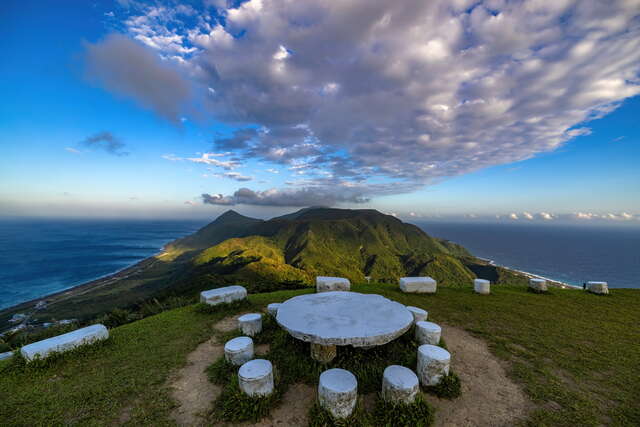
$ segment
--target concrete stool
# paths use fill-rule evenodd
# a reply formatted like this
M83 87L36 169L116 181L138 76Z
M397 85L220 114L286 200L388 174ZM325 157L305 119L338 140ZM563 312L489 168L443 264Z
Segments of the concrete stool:
M433 278L429 277L402 277L399 282L399 286L402 292L407 293L425 293L432 294L436 293L437 287L437 282Z
M346 418L350 416L355 408L357 401L357 379L352 373L344 369L334 368L323 372L320 376L318 388L318 396L320 405L329 412L334 418Z
M241 300L247 298L247 292L245 288L241 286L236 285L234 286L225 287L204 291L200 293L200 302L210 305L216 305Z
M595 281L591 281L587 282L587 290L592 293L599 294L609 294L608 288L608 284L607 282Z
M278 309L279 308L281 304L279 303L270 303L272 304L268 304L267 309L270 315L276 318Z
M249 337L243 337L245 336L232 339L227 342L224 347L225 359L234 365L239 366L253 359L254 355L254 347L253 340Z
M480 279L474 279L474 291L479 294L486 295L490 294L490 283L488 280Z
M239 317L238 320L239 327L243 334L250 336L254 336L262 331L262 318L261 314L257 313L250 313Z
M406 307L412 314L414 318L414 324L417 322L422 321L426 321L428 317L428 312L420 308L412 306L406 306Z
M533 278L529 279L529 288L535 292L547 292L547 285L546 280L537 278Z
M384 369L382 387L382 396L385 401L395 403L401 403L408 404L413 403L419 390L419 381L417 376L411 369L397 365L391 365Z
M334 277L316 276L316 291L319 293L323 292L338 291L350 291L350 282L347 278Z
M437 385L449 372L451 354L446 350L440 347L427 344L423 344L418 349L418 353L417 370L420 381L423 386L432 386Z
M266 396L272 394L274 388L273 367L270 361L262 359L256 359L245 363L241 366L238 372L239 388L240 386L241 391L250 396Z
M441 327L433 322L421 321L416 322L416 327L415 336L417 341L421 344L425 344L438 345L440 341L441 335Z

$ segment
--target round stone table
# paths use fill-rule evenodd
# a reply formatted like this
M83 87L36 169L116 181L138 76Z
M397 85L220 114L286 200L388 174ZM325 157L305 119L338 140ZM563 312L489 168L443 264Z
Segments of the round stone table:
M286 301L279 307L276 319L278 323L295 338L311 343L311 354L314 359L325 363L331 361L336 356L336 346L349 345L368 348L385 344L405 333L413 324L413 315L404 305L375 294L362 294L353 292L335 291L297 296Z

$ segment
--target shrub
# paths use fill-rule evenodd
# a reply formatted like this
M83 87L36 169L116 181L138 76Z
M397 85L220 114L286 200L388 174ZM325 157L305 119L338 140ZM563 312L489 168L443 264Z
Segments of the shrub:
M461 383L459 377L452 370L447 375L443 377L439 384L434 386L424 387L424 390L429 393L433 394L441 398L450 399L458 398L461 394Z
M412 427L426 427L431 425L434 420L434 411L426 401L419 394L413 403L409 404L395 403L390 403L385 401L379 396L372 415L373 419L371 424L375 426Z

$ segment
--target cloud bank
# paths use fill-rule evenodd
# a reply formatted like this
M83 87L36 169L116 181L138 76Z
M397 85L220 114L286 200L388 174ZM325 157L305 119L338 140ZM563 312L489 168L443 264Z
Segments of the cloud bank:
M591 132L585 123L612 112L624 99L640 94L640 2L636 0L474 1L461 0L353 1L318 1L250 0L228 9L222 1L194 14L193 8L129 6L129 15L122 25L122 34L86 46L88 74L109 90L131 97L173 121L187 100L212 118L240 127L231 137L214 139L214 148L232 152L240 159L257 159L304 174L310 182L307 187L259 192L242 189L232 195L205 199L206 203L282 205L284 198L296 206L345 202L407 191L479 169L525 159L559 148L568 140Z

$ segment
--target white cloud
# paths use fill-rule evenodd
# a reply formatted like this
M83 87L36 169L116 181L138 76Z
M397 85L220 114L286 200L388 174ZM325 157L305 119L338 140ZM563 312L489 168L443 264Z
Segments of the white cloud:
M556 217L554 215L546 212L540 212L538 215L541 219L546 220L552 220Z
M76 154L81 154L81 151L76 149L72 147L65 147L65 150L71 153Z
M402 191L498 164L510 163L560 148L568 140L591 133L587 122L610 113L625 99L639 94L638 75L640 68L640 9L636 1L494 1L464 2L409 0L399 2L356 0L352 2L322 1L250 0L218 12L226 18L215 26L195 14L186 19L168 6L144 7L140 14L126 19L127 33L165 57L177 56L183 59L182 73L203 95L214 90L215 96L195 97L193 102L219 121L262 128L241 138L228 138L237 154L288 165L295 159L309 160L317 167L331 171L337 179L361 183L379 176L399 181ZM172 118L184 98L176 96L176 105L169 109L166 96L157 110ZM133 93L145 106L159 103L156 92ZM304 133L298 128L302 122L306 127Z
M529 220L533 220L534 218L534 217L531 213L527 212L523 212L522 215L525 219Z
M508 218L514 220L518 220L519 218L517 214L515 213L510 213L508 216Z

